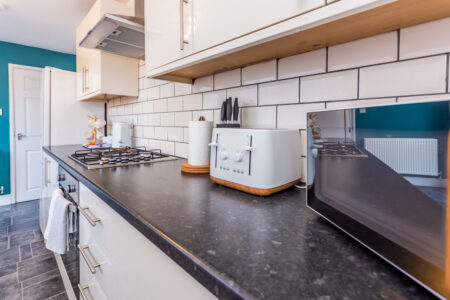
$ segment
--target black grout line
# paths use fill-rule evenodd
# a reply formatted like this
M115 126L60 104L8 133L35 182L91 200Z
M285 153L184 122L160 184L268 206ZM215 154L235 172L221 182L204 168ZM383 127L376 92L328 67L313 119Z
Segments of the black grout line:
M328 45L325 49L326 53L325 57L326 61L326 68L325 73L328 73L329 71L328 63L329 64L328 54L329 56L328 51L329 53Z
M397 61L400 61L400 29L397 29Z

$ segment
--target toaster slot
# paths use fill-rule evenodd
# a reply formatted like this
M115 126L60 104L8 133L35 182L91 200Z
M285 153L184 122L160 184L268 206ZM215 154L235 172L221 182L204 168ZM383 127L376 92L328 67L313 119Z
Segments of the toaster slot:
M250 177L251 173L251 167L252 155L252 151L249 151L249 165L248 174ZM252 136L250 135L249 140L249 144L251 150L252 147Z

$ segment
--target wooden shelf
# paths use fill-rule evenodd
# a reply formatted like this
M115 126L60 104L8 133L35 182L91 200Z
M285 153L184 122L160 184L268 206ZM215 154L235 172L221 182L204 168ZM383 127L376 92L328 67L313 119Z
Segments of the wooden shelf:
M154 77L161 79L180 81L186 82L193 79L219 72L275 58L280 58L313 50L347 42L374 35L439 19L450 16L450 0L399 0L398 1L312 28L243 49L185 67Z

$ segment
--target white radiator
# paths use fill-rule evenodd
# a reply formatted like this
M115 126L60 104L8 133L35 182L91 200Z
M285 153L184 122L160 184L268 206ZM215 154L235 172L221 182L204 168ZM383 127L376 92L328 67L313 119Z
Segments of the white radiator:
M390 138L364 138L364 145L365 149L374 155L398 173L408 175L416 175L437 176L439 175L438 166L438 139Z

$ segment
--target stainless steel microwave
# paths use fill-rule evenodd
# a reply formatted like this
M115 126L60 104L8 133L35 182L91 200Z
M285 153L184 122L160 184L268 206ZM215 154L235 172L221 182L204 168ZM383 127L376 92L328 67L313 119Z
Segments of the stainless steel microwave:
M333 224L415 280L438 297L447 297L450 286L450 214L448 182L450 164L449 129L450 100L432 102L404 104L399 103L384 106L326 111L308 113L307 144L307 205Z

